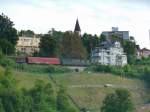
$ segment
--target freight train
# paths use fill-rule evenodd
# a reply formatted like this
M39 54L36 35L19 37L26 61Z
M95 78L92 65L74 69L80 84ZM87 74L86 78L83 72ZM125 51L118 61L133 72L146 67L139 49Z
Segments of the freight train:
M65 59L55 58L41 57L13 57L13 59L17 62L15 63L20 63L35 64L43 64L58 65L73 66L87 66L91 63L87 60L75 59Z

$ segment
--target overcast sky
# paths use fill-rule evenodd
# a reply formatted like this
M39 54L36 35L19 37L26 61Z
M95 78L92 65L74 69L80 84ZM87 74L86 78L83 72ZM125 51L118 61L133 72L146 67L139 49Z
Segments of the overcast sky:
M110 31L112 26L117 27L119 27L119 30L125 30L130 31L130 36L134 36L137 42L141 47L145 47L150 48L149 34L150 24L150 0L0 0L0 13L3 13L2 12L10 18L14 22L16 30L20 30L22 29L26 30L28 29L32 30L36 33L45 33L52 28L54 28L61 31L74 30L75 22L77 18L79 19L79 23L82 31L82 34L86 32L88 33L100 35L102 31Z

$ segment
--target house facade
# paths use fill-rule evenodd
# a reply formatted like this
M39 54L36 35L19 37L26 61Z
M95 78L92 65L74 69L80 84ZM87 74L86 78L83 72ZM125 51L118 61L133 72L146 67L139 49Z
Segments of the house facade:
M142 48L144 49L141 49L140 53L141 57L145 57L146 58L150 57L150 50L146 48Z
M127 57L124 52L122 46L121 48L120 42L114 42L113 44L108 42L104 42L106 43L101 43L103 44L99 47L96 47L93 51L92 49L91 58L91 62L94 64L98 63L97 64L107 65L122 66L126 65L127 63Z
M17 43L16 50L18 52L23 53L29 55L30 55L35 52L39 51L39 48L40 38L34 37L36 36L32 37L28 37L22 36L20 37L19 38L19 39Z

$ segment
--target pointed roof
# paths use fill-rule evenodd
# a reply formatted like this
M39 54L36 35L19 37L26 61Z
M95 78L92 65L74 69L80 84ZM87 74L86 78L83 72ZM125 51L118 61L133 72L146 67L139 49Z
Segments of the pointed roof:
M80 26L77 18L76 22L74 32L80 32L81 31Z

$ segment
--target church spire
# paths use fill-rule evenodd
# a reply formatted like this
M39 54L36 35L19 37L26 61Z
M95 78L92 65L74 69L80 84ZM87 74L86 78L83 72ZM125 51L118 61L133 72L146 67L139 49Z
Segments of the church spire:
M80 26L79 23L78 18L77 18L75 26L74 32L80 34L81 32Z

